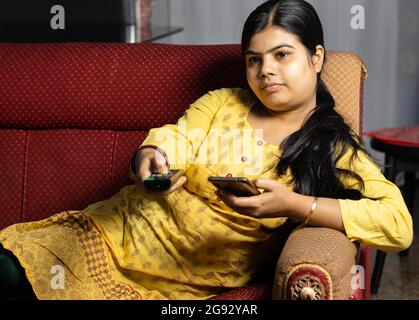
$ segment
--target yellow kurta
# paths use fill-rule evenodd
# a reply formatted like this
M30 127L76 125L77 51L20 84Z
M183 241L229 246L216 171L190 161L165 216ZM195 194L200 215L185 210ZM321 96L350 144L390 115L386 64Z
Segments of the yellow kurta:
M145 196L133 185L126 186L110 199L93 204L81 211L63 212L41 221L13 225L0 232L0 242L17 256L24 268L38 298L43 299L206 299L229 288L244 286L257 273L274 262L279 253L278 238L286 218L257 219L238 214L219 201L214 194L215 189L207 180L208 176L245 176L251 179L259 178L274 179L292 188L289 175L278 179L274 170L281 152L279 148L263 141L263 133L253 129L247 121L247 116L255 101L247 91L238 88L213 91L194 102L176 125L168 125L151 130L143 144L156 144L166 151L172 168L184 168L188 179L183 188L167 196ZM364 195L378 200L339 200L345 225L349 239L363 241L375 247L389 251L402 249L410 244L412 236L411 218L397 187L385 179L377 168L362 154L355 166L366 184ZM337 165L348 168L348 157L344 157ZM345 185L354 185L354 180L343 180Z

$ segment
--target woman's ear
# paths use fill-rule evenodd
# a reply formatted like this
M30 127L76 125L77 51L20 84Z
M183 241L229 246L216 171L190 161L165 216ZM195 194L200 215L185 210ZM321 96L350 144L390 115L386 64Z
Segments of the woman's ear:
M315 69L316 73L320 73L322 69L324 60L324 55L325 51L322 45L317 45L315 54L311 57L313 65Z

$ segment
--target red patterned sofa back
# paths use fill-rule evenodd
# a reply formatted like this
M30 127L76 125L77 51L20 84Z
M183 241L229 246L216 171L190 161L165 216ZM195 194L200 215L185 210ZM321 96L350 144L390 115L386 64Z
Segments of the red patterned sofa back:
M241 87L245 85L244 68L238 45L192 46L153 44L119 44L64 43L60 44L0 44L0 167L0 200L2 207L0 214L0 228L17 222L42 219L62 210L81 209L94 202L110 197L126 184L133 183L128 178L128 168L130 157L145 137L148 129L175 122L182 114L189 104L208 91L223 87Z

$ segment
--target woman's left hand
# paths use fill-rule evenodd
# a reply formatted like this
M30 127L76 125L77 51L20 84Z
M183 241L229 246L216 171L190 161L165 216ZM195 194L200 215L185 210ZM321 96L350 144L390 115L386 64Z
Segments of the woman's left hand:
M228 206L239 213L257 218L288 217L292 214L292 205L296 194L280 183L274 180L259 179L252 182L259 188L264 189L264 192L257 196L245 197L238 197L224 190L217 189L216 195Z

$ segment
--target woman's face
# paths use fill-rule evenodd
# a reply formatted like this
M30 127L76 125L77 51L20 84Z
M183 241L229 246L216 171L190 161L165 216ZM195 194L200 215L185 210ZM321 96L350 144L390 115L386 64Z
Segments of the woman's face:
M316 91L317 75L321 70L324 57L324 50L322 46L317 46L316 55L310 56L304 46L294 34L290 33L279 27L269 27L256 34L251 38L249 48L245 53L246 57L246 67L247 79L250 87L262 103L270 110L275 113L280 113L300 108L313 108L316 104Z

